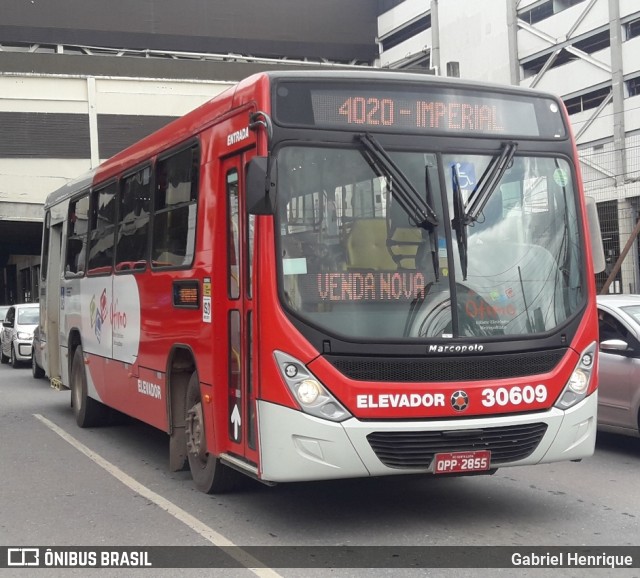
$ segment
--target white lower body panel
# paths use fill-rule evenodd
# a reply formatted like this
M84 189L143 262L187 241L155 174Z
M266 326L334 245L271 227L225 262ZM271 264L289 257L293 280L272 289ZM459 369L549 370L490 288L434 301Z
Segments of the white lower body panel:
M417 421L360 421L354 418L338 423L320 419L289 408L262 401L258 401L261 463L261 479L272 482L289 482L433 472L433 464L425 469L392 468L383 464L373 451L366 436L374 432L415 432L474 429L542 423L547 424L547 429L536 449L526 458L499 464L498 468L579 459L592 455L595 448L597 393L595 393L567 411L553 408L543 412L464 419Z

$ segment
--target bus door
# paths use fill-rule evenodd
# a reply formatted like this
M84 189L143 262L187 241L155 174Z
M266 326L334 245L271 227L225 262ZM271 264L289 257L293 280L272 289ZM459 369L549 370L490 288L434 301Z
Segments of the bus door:
M53 387L61 387L60 346L60 331L61 293L64 289L61 283L62 259L62 234L63 226L62 222L51 224L51 213L47 212L46 218L45 239L43 250L43 263L41 263L40 316L40 338L44 346L42 353L43 366L50 380Z
M218 432L226 431L227 443L220 444L229 448L234 454L243 456L246 460L254 464L258 464L253 356L253 336L255 330L253 312L252 277L253 270L252 263L254 251L254 216L246 214L244 188L245 165L256 152L252 149L227 158L222 163L222 172L226 201L227 306L226 327L226 361L228 385L226 405L226 428L216 428Z

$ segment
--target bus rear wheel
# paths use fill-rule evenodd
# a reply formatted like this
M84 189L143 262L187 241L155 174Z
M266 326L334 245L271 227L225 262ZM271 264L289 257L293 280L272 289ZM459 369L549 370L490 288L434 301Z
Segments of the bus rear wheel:
M197 489L208 494L228 492L233 488L235 472L224 464L212 454L208 453L206 444L205 425L198 373L194 372L191 376L187 387L185 409L185 424L186 446L189 466L194 483Z
M44 377L45 373L44 369L39 366L36 360L35 355L35 351L32 351L32 374L34 379L39 379Z
M101 425L106 421L107 415L107 408L101 403L93 399L88 396L86 372L82 348L79 344L75 350L72 360L71 373L71 398L73 410L77 425L82 428L93 427Z

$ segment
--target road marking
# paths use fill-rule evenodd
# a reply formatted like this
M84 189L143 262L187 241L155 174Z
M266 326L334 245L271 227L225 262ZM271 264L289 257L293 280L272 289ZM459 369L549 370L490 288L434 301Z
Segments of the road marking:
M193 530L215 546L220 548L250 571L262 578L283 578L280 574L269 568L260 568L261 562L238 546L181 508L140 483L107 460L87 447L74 437L46 418L39 414L32 414L43 424L97 464L122 483L140 495L146 498Z

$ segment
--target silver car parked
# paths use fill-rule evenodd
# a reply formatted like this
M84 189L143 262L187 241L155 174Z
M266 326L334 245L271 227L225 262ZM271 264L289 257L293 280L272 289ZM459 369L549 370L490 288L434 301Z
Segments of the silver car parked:
M45 376L45 371L43 368L43 343L40 338L40 327L38 326L34 331L33 337L32 356L31 367L32 365L32 375L36 380Z
M598 429L605 431L639 437L640 433L640 295L603 295L597 297L600 333L598 415Z
M39 303L30 303L10 306L3 321L0 336L0 362L5 363L10 362L13 367L18 367L21 363L31 361L33 333L39 321Z

